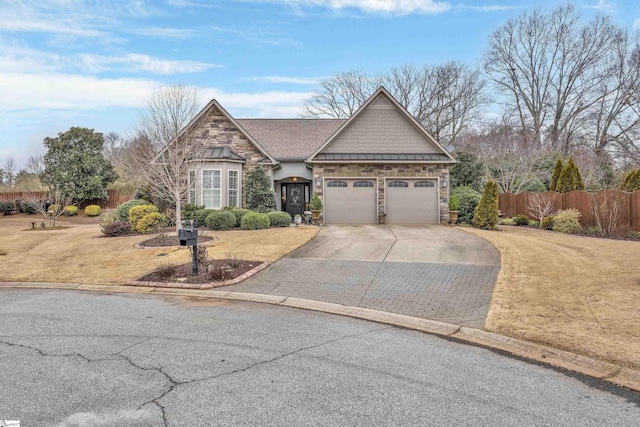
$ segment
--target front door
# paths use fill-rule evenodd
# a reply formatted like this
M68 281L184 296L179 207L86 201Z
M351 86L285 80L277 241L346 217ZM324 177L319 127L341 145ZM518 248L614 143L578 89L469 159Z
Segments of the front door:
M285 210L293 217L297 214L302 216L304 211L305 205L305 199L304 184L287 184L286 195L286 199Z

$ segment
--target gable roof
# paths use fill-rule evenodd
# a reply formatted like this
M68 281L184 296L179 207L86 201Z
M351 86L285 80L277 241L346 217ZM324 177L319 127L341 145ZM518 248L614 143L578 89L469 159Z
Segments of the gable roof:
M347 120L343 119L237 119L238 123L254 138L261 143L266 150L277 160L305 160L332 135Z
M413 126L417 131L439 151L432 159L425 158L421 160L417 158L414 160L432 162L436 161L440 163L458 163L455 159L441 144L436 141L414 117L381 85L358 110L347 120L342 124L338 130L331 136L307 158L307 162L321 161L325 161L329 160L326 155L318 157L319 154L327 147L365 111L378 96L383 96L388 99L401 115L408 120L409 124ZM342 161L347 160L347 157L352 161L366 161L377 160L374 154L369 155L365 153L356 153L364 157L362 159L353 157L354 152L348 156L346 154L334 154L334 156L347 156L344 159L338 157L335 161ZM379 159L383 161L402 161L403 159L394 157L389 159ZM417 155L421 153L414 153Z

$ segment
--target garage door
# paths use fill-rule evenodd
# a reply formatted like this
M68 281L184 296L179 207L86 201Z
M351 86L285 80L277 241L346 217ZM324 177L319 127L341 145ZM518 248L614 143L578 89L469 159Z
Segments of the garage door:
M326 180L325 186L324 207L324 222L328 224L377 224L377 203L376 180L354 180L336 179L334 180Z
M387 180L386 185L385 203L386 207L386 224L439 224L439 206L437 186L436 187L437 180L405 180L399 179L397 180Z

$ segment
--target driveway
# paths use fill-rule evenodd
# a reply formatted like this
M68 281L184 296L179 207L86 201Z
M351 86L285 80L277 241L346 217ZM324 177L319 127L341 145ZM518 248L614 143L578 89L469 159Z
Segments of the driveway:
M493 245L485 240L455 228L440 226L410 227L404 226L347 226L325 225L316 238L265 270L238 285L228 287L224 290L288 296L362 307L442 321L482 329L487 315L493 290L500 268L500 255Z

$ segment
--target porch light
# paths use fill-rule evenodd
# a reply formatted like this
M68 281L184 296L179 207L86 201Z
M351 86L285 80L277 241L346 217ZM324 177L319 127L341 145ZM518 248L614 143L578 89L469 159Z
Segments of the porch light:
M297 182L298 178L294 176L293 179L292 177L293 182Z
M322 178L319 176L315 176L315 186L319 188L322 187Z
M441 187L444 188L446 188L448 184L447 182L447 178L443 178L441 183Z

